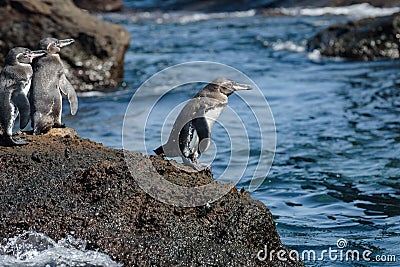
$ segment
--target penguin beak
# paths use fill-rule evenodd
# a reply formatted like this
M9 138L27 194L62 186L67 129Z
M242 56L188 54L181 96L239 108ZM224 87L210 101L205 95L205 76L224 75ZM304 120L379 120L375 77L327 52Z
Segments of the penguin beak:
M245 90L251 90L253 89L251 85L246 84L242 84L235 82L233 82L232 87L232 88L234 91Z
M38 50L34 51L29 51L31 52L27 53L27 56L31 58L32 59L43 56L43 55L47 54L47 51L43 50Z
M60 48L67 46L74 43L76 41L73 39L66 39L64 40L60 40L57 42L57 46Z

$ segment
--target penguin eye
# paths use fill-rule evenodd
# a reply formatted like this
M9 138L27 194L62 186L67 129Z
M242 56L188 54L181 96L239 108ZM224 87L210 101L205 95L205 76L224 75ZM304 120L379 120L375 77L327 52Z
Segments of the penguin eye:
M22 60L28 58L28 57L25 53L21 53L17 55L17 59L20 60Z
M231 87L231 83L229 82L224 82L221 84L221 88L222 87L226 89L229 89Z
M54 42L52 42L48 44L47 49L48 50L51 46L52 48L56 47L56 43Z

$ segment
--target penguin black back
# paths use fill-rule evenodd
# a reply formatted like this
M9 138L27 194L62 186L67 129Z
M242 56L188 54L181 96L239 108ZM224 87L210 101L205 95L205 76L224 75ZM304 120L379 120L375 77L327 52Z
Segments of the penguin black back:
M54 127L64 127L61 121L62 107L62 97L61 92L67 95L71 108L71 113L73 116L77 112L78 106L78 100L74 89L67 79L65 73L63 64L59 55L61 48L74 43L73 39L60 40L53 38L45 38L39 42L38 47L47 51L47 56L39 59L34 62L34 72L32 80L32 89L30 101L31 105L31 118L34 134L44 133Z
M210 145L211 131L213 125L227 104L229 95L236 91L243 90L250 90L251 86L238 83L232 80L225 78L217 78L207 85L201 90L187 103L179 114L173 126L167 143L155 149L154 152L158 155L164 155L170 157L174 157L181 156L184 163L198 170L203 169L197 160L197 157L208 149ZM191 148L191 145L193 140L196 140Z
M1 137L1 144L6 146L21 145L28 144L25 140L12 138L12 129L19 110L20 118L20 128L23 129L27 124L29 120L29 116L30 106L27 97L31 82L32 72L32 68L30 64L34 58L42 56L47 52L43 51L32 51L26 48L17 47L10 50L5 60L5 64L3 70L0 75L0 115Z

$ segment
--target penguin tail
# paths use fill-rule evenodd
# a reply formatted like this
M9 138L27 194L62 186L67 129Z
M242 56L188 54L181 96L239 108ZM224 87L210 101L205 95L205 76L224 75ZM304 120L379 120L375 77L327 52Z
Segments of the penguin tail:
M161 146L156 149L152 150L158 155L162 155L165 154L164 151L162 144Z

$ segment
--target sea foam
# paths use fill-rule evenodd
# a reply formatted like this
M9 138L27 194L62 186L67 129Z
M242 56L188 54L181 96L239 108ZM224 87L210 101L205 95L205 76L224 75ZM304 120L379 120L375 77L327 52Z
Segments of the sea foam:
M340 7L333 7L311 8L283 8L277 9L282 13L286 15L295 16L314 16L333 15L337 15L346 16L357 19L372 17L375 17L391 15L397 12L400 12L400 7L383 8L375 7L367 3L362 3L353 5Z
M57 242L44 234L30 231L26 231L21 234L7 240L5 245L0 245L0 266L5 267L29 267L62 266L77 266L82 267L89 266L93 267L98 266L105 266L116 267L123 266L111 260L109 256L105 254L96 251L86 250L86 241L69 236Z
M246 11L224 12L207 13L182 11L166 12L155 11L153 12L146 12L120 13L102 14L98 17L105 19L110 19L114 21L127 22L136 23L146 21L151 21L157 23L157 24L170 23L186 24L196 22L217 19L237 18L252 17L257 14L256 10L252 9Z

